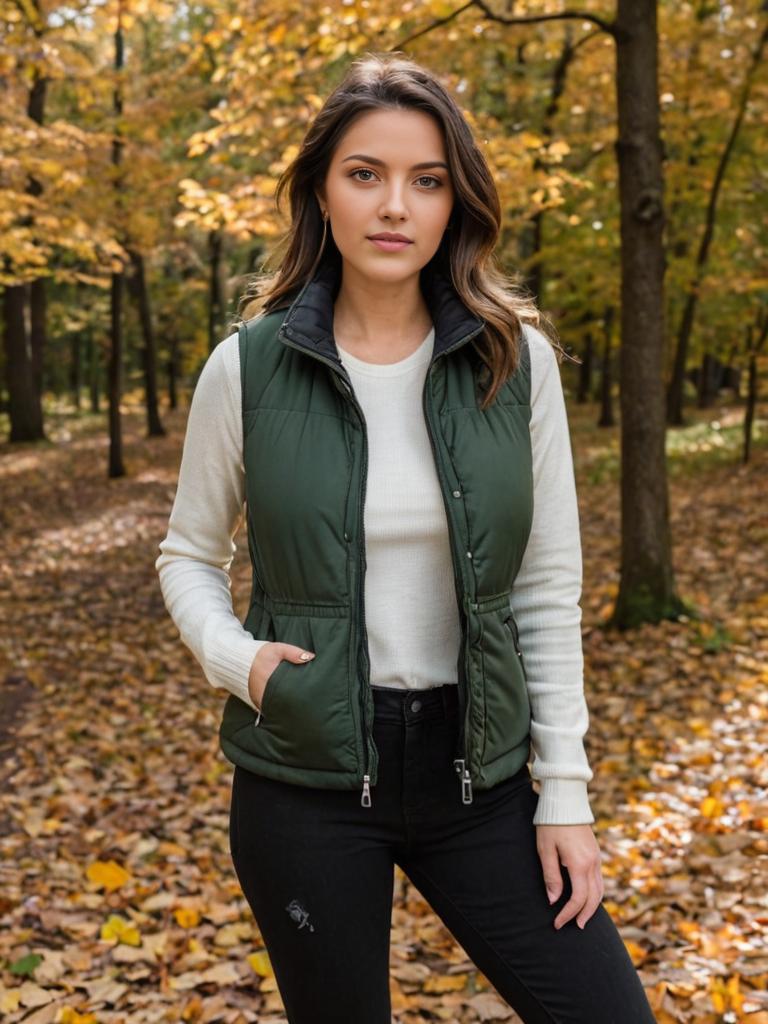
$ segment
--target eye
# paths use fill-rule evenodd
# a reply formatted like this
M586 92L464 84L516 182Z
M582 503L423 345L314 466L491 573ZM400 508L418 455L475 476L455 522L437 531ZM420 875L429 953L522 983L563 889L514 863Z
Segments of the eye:
M437 177L430 175L422 175L415 179L419 182L432 182L433 184L426 189L428 190L434 190L442 186L442 181ZM348 176L353 178L359 174L367 174L375 176L374 172L368 168L361 167L352 171ZM363 179L357 178L358 181L370 181L370 178Z

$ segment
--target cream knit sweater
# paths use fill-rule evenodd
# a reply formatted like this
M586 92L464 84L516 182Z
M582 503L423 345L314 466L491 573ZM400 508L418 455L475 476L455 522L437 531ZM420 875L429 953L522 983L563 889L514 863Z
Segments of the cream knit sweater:
M364 518L366 549L365 604L373 685L417 689L455 682L460 633L445 512L422 411L421 396L434 341L434 329L408 358L389 364L369 364L338 347L367 421L369 462ZM534 824L594 823L586 788L593 775L582 742L590 722L584 694L581 619L582 558L574 474L565 403L554 349L538 329L525 325L531 356L531 429L534 487L534 516L530 538L511 598L525 661L532 712L533 778L541 784ZM234 538L244 515L244 480L238 336L235 332L216 346L199 377L190 408L176 495L156 566L166 606L185 644L191 649L211 685L235 694L253 708L247 683L253 658L262 645L244 629L233 611L229 571L235 550Z

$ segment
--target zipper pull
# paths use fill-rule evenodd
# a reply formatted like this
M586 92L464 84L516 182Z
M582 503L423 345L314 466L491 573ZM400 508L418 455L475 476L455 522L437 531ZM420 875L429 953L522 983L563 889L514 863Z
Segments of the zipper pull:
M471 804L473 801L473 796L471 779L469 771L465 766L465 759L455 759L453 762L457 772L461 776L462 798L463 804Z
M511 632L516 653L521 660L523 656L519 643L519 637L516 622L511 614L505 621L505 623Z
M361 805L364 807L371 807L370 779L370 775L366 774L364 777L363 789L361 801Z

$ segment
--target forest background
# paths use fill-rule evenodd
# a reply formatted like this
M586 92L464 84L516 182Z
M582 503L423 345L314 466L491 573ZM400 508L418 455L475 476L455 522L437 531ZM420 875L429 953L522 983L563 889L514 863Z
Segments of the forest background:
M607 900L660 1021L768 1022L766 935L768 602L765 377L768 360L768 2L601 0L234 2L0 0L0 614L0 1011L9 1022L282 1021L282 1007L268 959L230 867L226 830L231 767L217 749L220 703L166 616L153 566L172 500L190 394L206 358L237 322L239 297L286 227L273 193L307 126L351 59L367 51L400 50L436 71L457 96L491 164L505 216L497 257L510 272L520 272L575 360L562 363L579 490L584 556L585 686L592 717L586 746L596 775L590 788L604 864ZM392 934L392 1010L401 1022L516 1020L400 872ZM236 609L245 612L249 563L243 534L232 571Z

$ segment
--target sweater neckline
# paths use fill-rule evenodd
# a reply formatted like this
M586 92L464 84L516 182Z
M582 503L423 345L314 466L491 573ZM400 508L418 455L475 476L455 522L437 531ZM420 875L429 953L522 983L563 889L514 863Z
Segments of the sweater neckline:
M413 352L404 358L393 363L382 364L370 362L359 358L337 344L337 348L344 364L349 368L359 373L374 377L392 377L411 372L417 368L428 363L432 356L435 332L433 324L425 338Z

